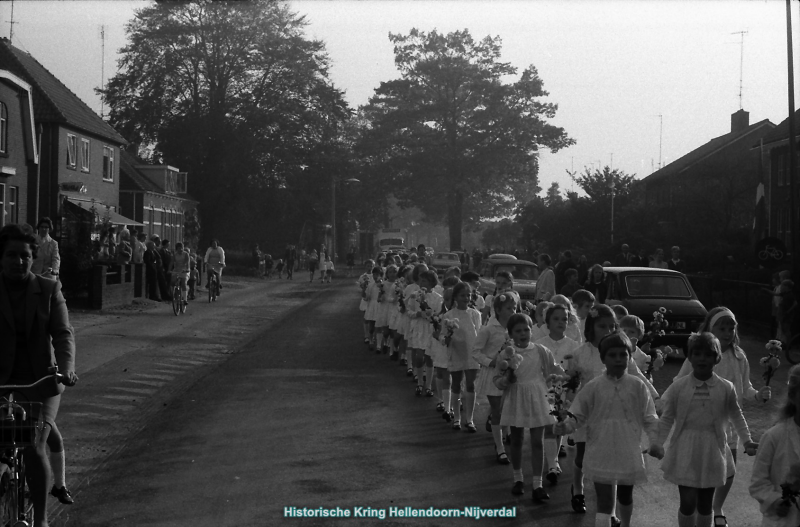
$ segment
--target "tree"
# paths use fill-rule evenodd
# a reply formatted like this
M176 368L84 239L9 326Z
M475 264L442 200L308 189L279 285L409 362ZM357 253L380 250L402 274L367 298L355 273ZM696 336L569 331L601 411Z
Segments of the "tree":
M279 237L300 228L303 219L318 223L330 215L330 175L345 172L349 158L340 138L349 111L343 97L328 79L328 59L322 42L304 38L305 20L279 1L222 2L205 0L190 2L159 2L139 10L126 28L128 43L121 51L119 71L100 92L110 109L109 121L142 152L158 150L167 160L190 173L190 193L199 200L205 236L255 236L271 224Z
M447 220L451 247L460 248L463 223L474 225L485 219L510 215L519 203L525 203L538 192L538 151L542 146L555 151L575 143L561 129L544 121L554 117L558 105L541 101L547 94L535 68L531 66L523 71L516 82L503 84L503 78L517 74L517 68L500 61L501 42L499 37L475 41L467 30L444 34L434 31L427 33L412 28L408 35L390 34L400 78L382 83L363 111L369 122L359 150L388 177L402 206L416 205L432 220Z
M563 203L563 197L561 196L560 189L558 182L553 181L551 185L547 192L545 199L544 197L545 204L549 207L556 206Z

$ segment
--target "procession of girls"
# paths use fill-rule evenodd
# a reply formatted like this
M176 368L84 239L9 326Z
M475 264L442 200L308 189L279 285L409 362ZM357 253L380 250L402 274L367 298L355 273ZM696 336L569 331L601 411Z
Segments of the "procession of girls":
M486 396L491 408L485 427L493 436L496 462L512 465L513 495L526 493L521 459L525 428L529 429L532 458L532 497L536 502L549 499L542 480L555 485L561 472L558 459L568 456L561 440L565 435L574 446L571 505L575 513L585 513L584 479L593 481L596 498L595 526L630 525L633 508L633 487L647 480L643 452L660 459L665 479L679 487L678 527L728 526L723 506L735 478L737 453L757 454L749 490L760 505L764 526L798 527L800 519L797 508L783 500L780 485L787 480L792 464L800 471L800 365L790 369L788 399L779 422L764 435L761 449L752 439L740 407L743 399L766 402L772 396L769 386L756 390L751 384L749 363L740 346L735 315L724 307L713 308L687 344L687 359L672 384L660 397L643 370L651 359L636 346L645 334L643 321L594 302L593 294L581 289L571 300L559 294L535 307L513 292L513 275L501 272L496 278L496 289L483 299L477 274L450 268L441 284L436 273L412 258L402 266L369 260L358 283L362 292L361 309L364 313L364 341L372 351L402 362L415 383L415 396L436 398L436 408L453 429L477 432L474 415L476 397Z

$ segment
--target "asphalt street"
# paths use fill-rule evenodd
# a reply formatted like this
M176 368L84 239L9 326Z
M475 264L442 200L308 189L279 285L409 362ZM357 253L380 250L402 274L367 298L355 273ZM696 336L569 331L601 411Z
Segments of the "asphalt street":
M543 505L531 502L529 447L525 447L526 496L511 496L512 468L496 464L491 436L482 429L489 407L481 400L476 412L477 434L452 431L434 410L432 398L416 397L403 367L367 350L363 344L357 293L353 278L327 285L298 282L245 283L228 289L217 305L192 303L189 312L196 320L173 318L173 333L160 335L164 315L140 314L143 327L157 336L107 361L95 358L96 365L82 376L82 387L66 399L58 420L65 432L69 464L85 467L67 475L76 485L76 505L54 508L55 525L104 526L451 525L475 521L470 519L379 517L336 519L285 518L286 508L339 508L352 514L377 514L392 507L421 509L514 508L515 519L482 518L483 525L594 526L594 496L587 484L588 515L574 515L568 502L572 449L562 463L565 472L559 485L547 487L552 499ZM662 479L658 461L648 457L649 482L635 490L634 525L674 526L677 507L677 489ZM731 526L755 526L761 522L756 503L746 492L753 458L743 458L726 510ZM80 429L81 419L99 429L111 428L102 441L87 437L92 431ZM106 452L83 459L69 447L79 444ZM659 375L657 384L667 383L680 365L672 362ZM109 409L91 408L92 399L117 407L116 418L107 417ZM763 416L778 405L771 403L748 411Z

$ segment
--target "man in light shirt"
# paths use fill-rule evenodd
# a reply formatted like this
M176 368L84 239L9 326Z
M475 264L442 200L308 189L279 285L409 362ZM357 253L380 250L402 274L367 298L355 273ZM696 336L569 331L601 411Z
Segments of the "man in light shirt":
M57 278L60 268L60 256L57 242L51 238L49 234L53 227L52 222L49 217L42 217L37 226L38 233L36 236L39 247L36 258L32 264L31 271L35 274L50 278Z
M551 257L547 254L541 254L539 257L539 266L540 274L536 286L535 302L546 301L556 294L555 285L555 276L551 266Z

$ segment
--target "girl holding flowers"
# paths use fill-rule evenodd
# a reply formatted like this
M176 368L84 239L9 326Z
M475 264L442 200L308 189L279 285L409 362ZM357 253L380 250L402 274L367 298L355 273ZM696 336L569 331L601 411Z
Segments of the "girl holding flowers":
M411 339L411 328L412 318L408 308L411 298L420 288L418 284L419 277L419 273L427 270L427 266L423 264L416 264L407 271L406 278L407 284L403 292L404 302L406 307L403 325L406 354L405 352L405 360L407 367L407 376L414 376L413 361L413 350L410 343Z
M607 527L611 525L616 502L621 527L629 527L633 508L633 486L646 481L646 473L640 445L642 432L647 431L651 444L655 442L658 429L658 419L653 401L642 379L628 374L633 346L631 342L624 333L613 331L600 339L597 345L599 355L605 367L605 371L583 386L570 407L570 412L574 415L554 427L554 432L563 435L579 427L585 430L585 460L582 464L582 471L594 482L597 498L596 527Z
M393 285L393 292L395 300L393 308L390 312L389 319L389 329L391 334L390 355L390 360L398 360L398 357L403 354L405 350L402 345L403 341L403 324L405 307L403 297L403 293L406 283L405 278L407 267L402 265L397 272L397 278Z
M367 287L366 292L367 308L365 312L365 319L369 324L369 333L370 337L368 344L370 350L375 349L380 353L380 347L376 344L377 336L375 329L378 312L382 299L383 267L375 266L372 270L372 281ZM382 341L382 333L381 335L381 343Z
M396 304L397 300L395 292L395 282L397 278L397 269L396 265L392 264L385 268L386 279L379 284L379 302L376 312L376 321L377 351L385 353L393 352L393 342L390 338L390 331L389 326L390 318L396 311Z
M471 289L468 283L460 282L453 287L452 293L454 308L443 315L442 319L444 328L440 337L441 342L446 345L448 358L447 369L451 376L451 399L456 402L461 395L461 380L465 377L466 391L463 397L463 402L465 414L465 427L467 431L474 433L477 429L473 421L475 400L475 381L480 365L471 356L481 323L481 314L475 309L468 306L470 299ZM461 429L460 405L454 404L453 429Z
M721 361L722 353L718 339L708 331L690 336L687 346L687 360L692 366L692 374L679 378L663 393L663 408L657 441L651 450L655 457L665 457L661 466L665 480L678 485L680 500L678 527L710 527L712 523L713 501L716 488L724 485L735 474L735 465L726 434L728 423L732 423L740 437L744 438L746 450L753 450L759 446L753 443L732 383L723 379L714 373L715 366ZM664 456L663 445L672 430L669 448Z
M360 309L362 312L366 312L368 305L367 288L373 282L372 274L372 270L374 266L374 261L368 259L365 263L365 271L359 278L357 282L359 286L361 294ZM364 330L364 343L369 345L371 340L371 326L365 315L363 324ZM313 269L312 271L312 280L313 278Z
M420 397L423 393L423 385L427 392L426 395L433 396L431 388L433 373L433 361L431 356L426 356L425 349L430 347L431 338L434 330L433 325L434 316L441 311L443 300L442 296L432 289L438 285L438 278L435 272L429 271L427 267L424 271L418 273L418 278L420 289L411 294L407 302L408 313L411 317L411 323L409 345L412 350L412 356L415 375L417 380L416 395ZM427 375L422 371L427 367Z
M800 510L797 505L800 501L800 365L795 365L789 370L787 397L779 418L775 425L762 435L756 459L753 467L749 492L759 503L763 518L761 527L797 527L800 523Z
M508 292L513 290L513 275L507 271L499 271L495 277L495 288L492 294L485 296L485 306L482 314L485 320L490 319L493 315L492 309L493 305L493 300L495 296Z
M549 334L549 331L544 316L545 311L550 307L554 305L552 302L546 301L541 301L536 306L534 312L534 318L535 324L532 330L532 340L535 342Z
M437 321L437 329L433 332L429 348L426 350L426 354L432 357L435 374L434 385L434 392L438 399L436 410L442 413L443 418L448 422L452 421L454 415L451 409L451 379L448 370L448 353L447 344L440 341L440 337L446 337L450 330ZM444 280L443 301L442 313L448 309L448 299L452 302L452 289L460 281L454 277L450 277ZM456 398L455 405L460 407Z
M568 318L567 323L567 327L565 332L566 336L576 342L581 343L582 339L580 322L576 311L570 299L563 295L559 294L552 297L550 301L558 305L563 306L567 313Z
M765 402L771 398L771 389L766 386L757 391L750 382L750 365L744 352L739 346L739 339L736 319L733 313L727 308L721 306L711 309L708 313L703 323L698 327L698 332L711 332L720 342L722 352L720 361L715 368L716 375L732 383L735 389L740 407L744 399L755 400L759 402ZM724 485L718 487L714 494L714 525L719 526L728 526L723 510L723 506L734 480L735 476L731 475ZM728 444L731 450L734 463L736 463L739 441L739 437L733 427L729 425L727 430ZM674 381L691 373L692 367L690 361L686 360Z
M499 294L494 299L493 311L495 315L483 326L479 330L472 351L472 358L481 366L475 383L477 396L487 396L491 410L486 423L487 431L491 431L494 440L497 460L499 464L509 464L509 459L505 451L500 423L501 417L503 391L494 385L493 380L498 354L509 337L507 327L508 321L516 312L516 297L509 294Z
M509 363L505 356L520 356L518 360L519 364L513 372L516 379L505 388L500 424L511 426L510 456L513 470L514 482L511 493L517 495L524 494L524 481L521 464L525 428L530 429L532 456L533 482L533 500L538 501L549 499L549 496L542 486L543 463L544 459L543 442L545 428L555 423L554 417L550 415L550 406L547 396L547 380L551 375L564 376L564 371L556 362L551 352L542 346L532 343L530 339L533 323L529 316L522 314L514 314L508 320L507 329L514 342L514 347L505 349L497 366L498 371L502 373Z

